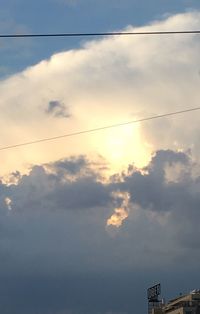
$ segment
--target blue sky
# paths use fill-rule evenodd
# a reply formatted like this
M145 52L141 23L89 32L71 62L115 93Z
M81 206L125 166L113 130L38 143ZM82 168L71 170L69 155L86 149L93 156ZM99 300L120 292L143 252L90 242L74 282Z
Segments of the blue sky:
M198 0L185 0L181 1L177 0L155 0L151 1L121 0L104 1L80 0L55 0L31 1L21 0L9 1L0 0L1 9L0 16L2 33L24 32L28 33L63 32L89 32L112 31L122 29L128 25L139 26L150 22L156 19L161 19L163 15L190 10L198 10L200 5ZM50 57L54 53L63 50L70 49L78 46L82 43L84 39L53 39L11 40L3 41L3 46L0 51L1 63L1 76L20 70L43 59Z

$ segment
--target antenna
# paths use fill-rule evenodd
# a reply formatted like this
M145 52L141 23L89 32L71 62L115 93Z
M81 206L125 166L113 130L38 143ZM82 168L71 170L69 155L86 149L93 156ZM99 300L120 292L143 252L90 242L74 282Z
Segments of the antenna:
M161 302L158 298L158 297L161 293L161 284L159 284L161 283L157 284L151 287L147 290L148 304L148 314L153 314L153 309L157 308L159 307Z

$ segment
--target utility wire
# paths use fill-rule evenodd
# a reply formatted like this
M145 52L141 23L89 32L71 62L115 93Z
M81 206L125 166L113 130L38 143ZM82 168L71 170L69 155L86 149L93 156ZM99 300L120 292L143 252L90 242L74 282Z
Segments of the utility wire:
M164 35L183 34L200 34L200 30L184 30L180 31L174 30L176 31L155 31L127 32L106 32L86 33L49 33L29 34L0 34L0 38L18 38L37 37L78 37L107 36L121 36L140 35Z
M103 130L119 127L136 123L143 122L160 118L162 118L176 115L190 112L200 110L200 107L195 107L197 108L194 108L178 111L168 113L149 117L130 121L122 123L115 124L91 129L80 131L75 132L57 136L53 137L45 138L31 141L17 144L15 144L8 146L0 147L0 151L16 148L24 146L31 145L44 142L57 140L63 138L75 136L84 134L89 133L91 133Z

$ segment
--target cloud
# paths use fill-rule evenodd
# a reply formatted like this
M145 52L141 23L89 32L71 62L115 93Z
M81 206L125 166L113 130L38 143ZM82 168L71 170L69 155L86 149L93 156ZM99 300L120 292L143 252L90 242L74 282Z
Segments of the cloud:
M162 279L169 286L173 285L173 289L179 289L180 280L184 277L185 287L197 283L197 272L199 268L199 199L200 177L199 152L199 119L197 112L170 119L152 121L135 126L116 129L37 146L27 146L20 150L1 152L0 213L0 274L4 281L2 312L9 308L10 313L36 312L49 313L71 312L76 313L133 313L137 307L139 313L144 312L145 308L141 309L144 300L132 302L133 288L136 296L153 282ZM81 49L59 53L26 70L0 82L1 142L2 146L66 133L177 110L199 105L198 86L199 43L196 36L118 37L86 42ZM170 17L143 27L138 30L199 29L199 12L194 12ZM63 114L64 104L70 104L70 119L60 119L56 112ZM105 178L104 170L109 166L106 160L112 162L112 171L115 175ZM119 227L110 231L106 224L111 217ZM114 162L125 170L114 172ZM137 30L131 26L127 30ZM5 177L6 172L12 174ZM12 207L8 214L8 206Z
M107 221L107 226L111 226L120 227L125 219L129 216L129 201L130 197L128 193L127 192L123 192L117 191L112 193L112 197L116 200L120 200L120 207L115 208L114 213Z
M182 207L184 203L185 198L192 201L193 197L198 197L197 194L190 193L190 190L193 185L199 179L193 178L192 168L193 168L189 161L188 156L181 152L176 153L168 150L169 151L158 151L151 161L149 165L144 169L144 173L139 170L130 175L125 176L122 186L127 187L129 192L131 193L131 200L139 205L143 208L159 212L169 211L177 210L177 207ZM174 176L176 176L177 165L183 165L180 167L179 180L174 180L174 178L169 179L169 167Z
M70 115L67 110L65 105L59 101L57 100L53 100L49 101L46 111L49 114L51 114L55 116L56 117L69 118L70 116Z
M5 200L5 204L7 205L8 209L8 210L12 210L12 200L10 198L6 197Z
M81 213L88 219L88 214L92 217L97 215L103 232L106 230L106 224L118 227L121 227L121 232L126 229L128 222L137 219L143 211L149 220L154 219L156 224L164 225L166 229L172 229L171 234L177 233L178 245L184 246L182 240L186 234L190 234L190 240L196 243L199 233L198 228L192 228L198 224L200 198L199 197L200 167L199 163L193 161L189 153L170 151L172 150L162 150L155 153L147 167L141 169L129 166L128 171L111 178L106 182L101 174L101 169L94 168L92 163L84 156L74 157L41 166L34 166L28 175L17 175L17 181L11 179L10 184L6 183L1 183L0 195L2 213L6 207L14 209L13 213L30 217L36 213L49 217L50 211L56 215L61 215L65 212L69 213L70 217L75 217ZM173 225L176 220L176 227Z
M56 163L43 166L34 166L28 175L23 175L19 178L18 183L7 187L8 192L12 195L13 208L16 210L23 211L36 211L43 209L44 211L49 210L78 210L106 206L111 199L109 191L104 184L100 182L97 173L92 168L87 160L82 155L81 157L57 161Z
M81 48L55 54L48 60L44 60L34 66L30 67L6 80L0 82L1 99L0 104L2 114L0 120L2 128L2 146L19 143L41 138L52 137L68 133L85 130L178 110L199 106L199 95L197 91L199 86L199 42L194 35L177 35L173 36L141 36L113 37L85 42ZM3 174L17 170L27 170L27 165L54 161L71 155L82 154L90 155L96 153L105 157L111 165L112 171L117 171L133 161L140 167L147 164L153 151L161 149L191 149L193 156L197 158L199 153L199 124L198 113L193 112L169 118L94 133L28 147L16 150L14 155L2 151L2 159L4 163L4 169L0 170ZM199 29L199 12L192 12L183 14L178 14L139 28L129 26L126 31L139 31L195 29ZM70 104L70 119L66 126L66 119L60 119L60 115L69 114L68 110L64 111L64 104ZM46 114L46 110L52 114Z
M18 306L17 300L24 298L24 285L32 286L31 290L25 289L28 301L24 305L24 313L35 308L34 298L38 298L37 309L48 313L49 300L54 294L54 303L51 308L54 313L66 309L75 313L106 313L110 311L117 313L132 313L133 309L129 297L129 285L136 287L143 277L139 292L158 277L168 282L167 270L178 279L182 272L192 276L199 268L199 231L198 224L200 216L199 208L200 166L192 157L191 153L168 150L160 150L155 153L146 167L140 169L130 165L125 172L112 176L109 181L105 181L99 168L85 156L72 157L38 166L33 166L28 175L14 173L14 182L0 184L0 253L1 257L0 274L7 278L6 291L13 296L13 306L17 312ZM118 227L116 231L108 230L107 224L110 218ZM89 301L89 294L92 299L89 308L83 300ZM112 301L114 295L121 295L122 299ZM98 297L99 293L105 299L104 303ZM8 212L8 205L12 205L13 210ZM7 306L6 297L2 306ZM19 284L15 287L14 278ZM55 293L54 285L59 289ZM84 297L82 287L86 290ZM116 211L120 207L122 211ZM185 263L180 263L184 259Z
M200 186L199 165L192 160L191 156L185 153L166 150L168 151L158 151L146 168L137 171L133 170L123 177L123 182L118 185L117 186L130 194L130 199L134 207L137 206L152 214L152 218L165 225L166 229L170 233L172 238L175 238L181 247L187 248L191 247L199 249L200 245L199 240L198 222L200 217L199 206L200 202L199 191Z

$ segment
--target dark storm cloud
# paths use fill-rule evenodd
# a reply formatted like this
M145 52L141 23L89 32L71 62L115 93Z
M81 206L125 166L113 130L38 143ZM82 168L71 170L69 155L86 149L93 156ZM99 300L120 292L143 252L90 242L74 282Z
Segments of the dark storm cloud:
M188 154L181 152L176 152L169 150L163 150L156 153L147 167L141 170L130 166L126 175L124 174L116 176L114 182L106 183L101 181L98 171L93 170L90 163L84 156L74 157L65 160L61 160L45 166L34 166L29 174L21 176L17 173L18 183L9 185L1 183L0 190L1 211L5 212L6 208L10 206L14 211L27 213L31 212L52 211L50 212L81 210L94 210L100 208L107 209L107 215L109 215L117 204L112 192L117 191L124 191L130 193L130 200L133 207L136 205L142 209L150 212L154 212L160 215L164 215L168 213L178 221L176 229L181 239L186 235L190 235L190 239L194 239L199 236L197 223L200 218L200 184L199 165L193 162ZM174 225L172 220L170 226ZM181 234L183 227L185 231ZM197 226L192 229L192 225ZM116 182L117 177L119 181Z
M169 214L167 228L176 239L181 246L189 248L200 248L200 232L198 227L200 219L200 179L199 164L194 163L188 154L181 152L176 152L169 150L157 152L147 167L141 171L142 170L135 170L130 165L129 170L129 174L123 176L123 183L119 183L119 188L129 192L131 196L131 202L142 209L162 215Z
M76 175L74 174L81 173L79 172L83 169L88 168L88 163L84 156L80 156L78 157L70 158L66 160L60 160L56 162L55 162L53 166L58 170L60 169L61 173L62 172L68 171L67 172Z
M11 198L13 203L13 207L15 210L24 211L56 210L88 209L101 206L106 206L111 200L110 191L109 187L98 180L98 175L91 169L88 161L82 156L75 158L70 158L66 160L61 160L49 165L49 169L47 169L43 166L34 166L29 174L30 175L23 175L19 180L17 185L12 185L8 187L2 185L4 190L3 197L7 196Z
M1 312L14 313L49 313L100 314L144 313L145 309L146 288L162 278L165 284L172 285L169 274L179 282L185 273L185 283L181 286L189 289L195 288L191 281L198 268L199 253L200 187L200 166L193 161L188 153L168 151L157 151L148 166L142 170L129 166L127 174L119 174L108 183L103 182L99 173L85 156L73 157L43 166L34 166L28 175L13 174L15 184L0 183L0 273L1 277L0 290L2 301L0 305ZM117 202L112 197L112 191L129 191L131 200L129 216L115 234L106 228L106 221L111 215ZM12 210L8 210L5 199L11 200ZM159 223L159 217L165 219ZM135 206L140 209L135 213Z
M61 102L57 100L51 100L51 102L50 100L46 109L46 112L49 114L51 114L56 117L65 118L69 118L71 116L68 111L68 108Z
M8 185L0 183L0 194L1 210L4 214L9 205L16 212L23 212L27 214L31 212L52 212L82 210L91 210L95 212L99 208L107 209L108 217L117 204L112 192L117 191L125 191L129 193L132 206L139 206L141 209L161 215L169 214L174 219L178 220L176 231L181 242L186 237L190 238L190 242L195 241L195 246L199 243L195 239L199 237L198 222L200 218L200 184L199 165L193 162L188 154L182 152L166 151L163 150L156 153L147 167L141 170L129 166L128 174L118 175L118 181L113 182L107 183L101 181L98 171L93 170L90 163L84 156L74 157L65 160L61 160L45 166L34 166L29 174L21 176L17 174L18 180L17 184ZM170 223L171 228L173 225L173 219Z
M120 187L130 192L132 202L137 204L143 208L158 212L175 210L183 204L187 199L187 202L193 202L196 197L199 198L197 192L196 194L192 193L191 189L198 179L199 178L193 178L192 173L192 164L190 164L189 157L183 153L168 150L166 151L158 151L152 159L148 166L141 170L136 170L130 166L128 175L124 175L124 182L120 184ZM172 172L171 179L167 177L169 171ZM176 169L176 166L181 168Z

